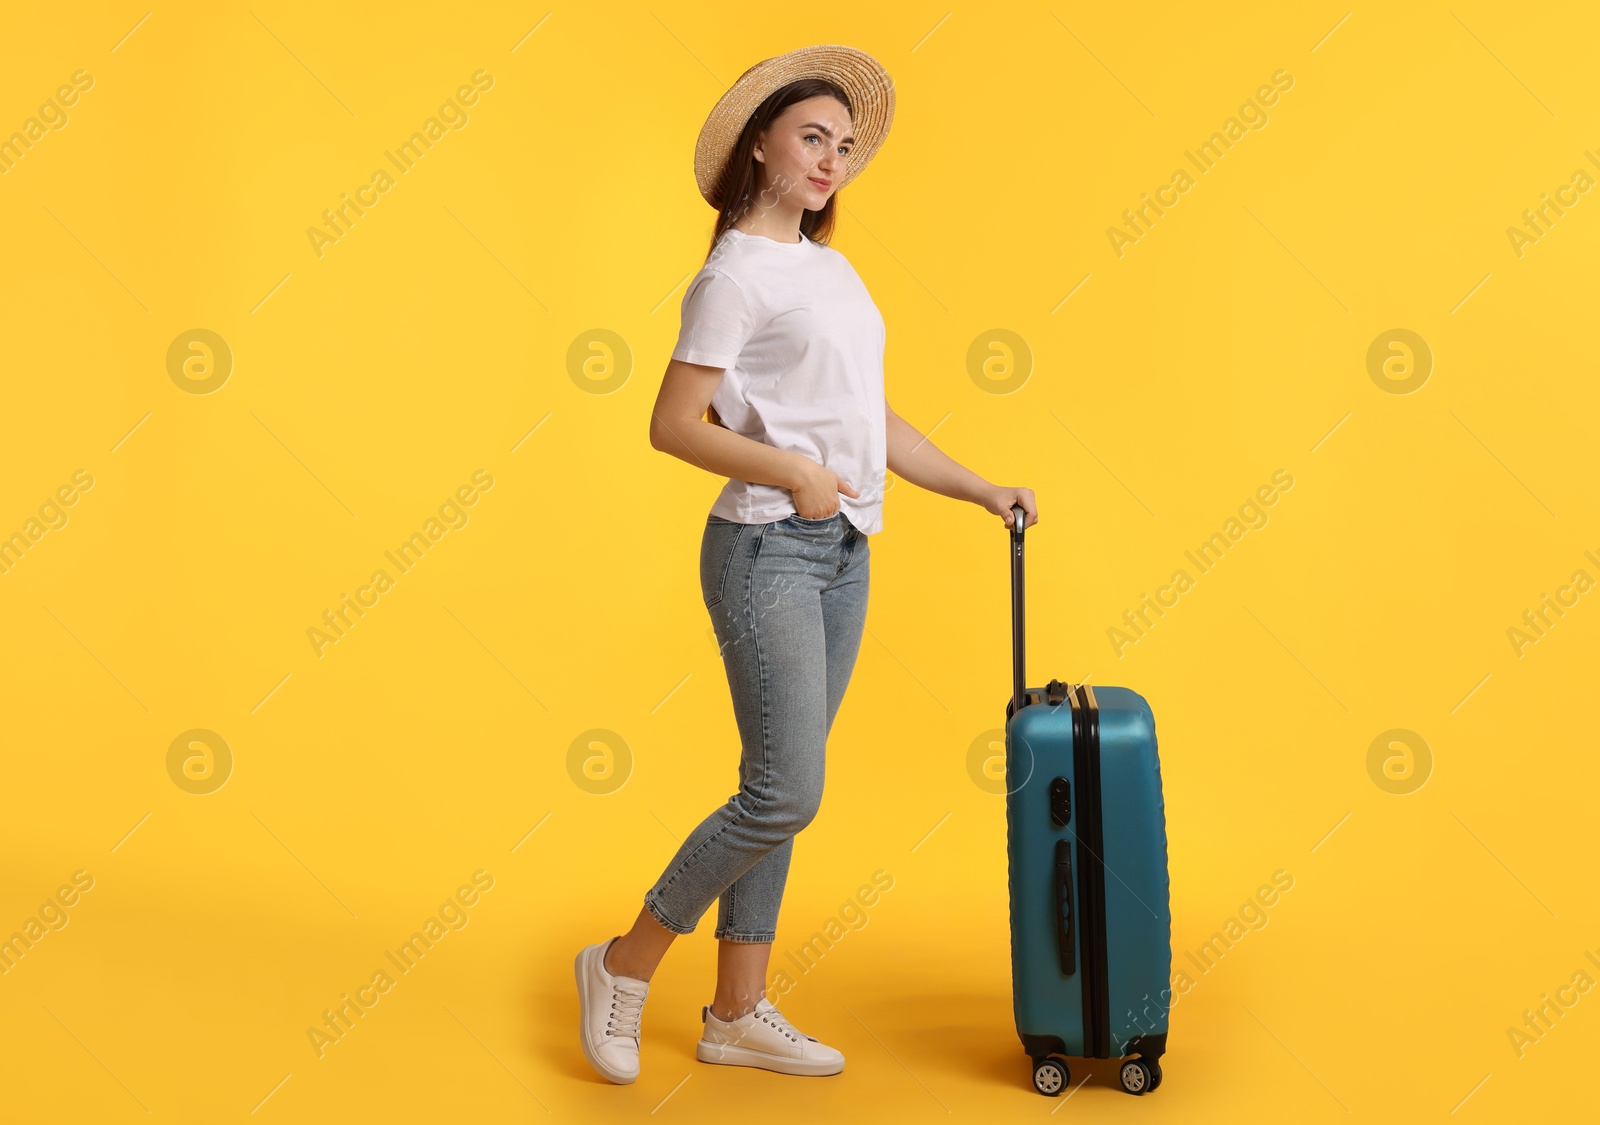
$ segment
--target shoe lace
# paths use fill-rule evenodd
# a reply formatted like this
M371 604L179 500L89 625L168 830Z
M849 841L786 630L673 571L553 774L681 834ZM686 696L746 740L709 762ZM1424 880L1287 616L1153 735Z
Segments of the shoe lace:
M801 1041L805 1036L799 1032L777 1008L774 1007L755 1014L766 1023L795 1042Z
M639 1040L641 1032L642 1008L646 997L644 993L617 988L613 990L611 1009L606 1034L610 1036L629 1036Z

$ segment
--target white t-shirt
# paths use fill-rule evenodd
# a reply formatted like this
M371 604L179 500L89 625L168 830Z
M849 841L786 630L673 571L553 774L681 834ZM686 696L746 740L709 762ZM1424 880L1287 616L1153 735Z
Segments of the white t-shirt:
M682 302L682 324L673 359L726 369L710 401L728 429L777 448L802 454L838 474L861 494L858 499L839 492L840 509L861 534L874 534L882 528L881 508L886 468L886 406L883 375L885 323L862 281L842 252L802 237L796 244L728 228L705 266L690 282ZM729 479L710 513L738 523L765 523L798 513L790 491L782 486Z

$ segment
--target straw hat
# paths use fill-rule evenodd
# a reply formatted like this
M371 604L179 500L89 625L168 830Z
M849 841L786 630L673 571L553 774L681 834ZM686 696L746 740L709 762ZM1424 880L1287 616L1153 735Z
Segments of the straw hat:
M848 159L849 170L837 187L841 190L863 171L885 139L893 119L895 98L892 78L878 61L859 49L840 45L807 46L757 63L739 77L717 102L700 131L695 150L695 174L700 193L715 208L713 195L735 143L752 114L771 93L795 80L811 77L824 78L841 87L849 97L854 143Z

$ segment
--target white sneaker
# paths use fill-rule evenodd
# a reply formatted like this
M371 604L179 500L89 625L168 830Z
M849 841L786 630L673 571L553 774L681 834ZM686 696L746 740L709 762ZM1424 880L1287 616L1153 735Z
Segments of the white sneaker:
M580 1001L580 1043L589 1062L602 1076L617 1084L632 1083L639 1075L640 1032L642 1009L649 987L647 981L608 972L604 965L605 954L617 936L607 941L584 947L575 958L575 975Z
M842 1053L799 1031L764 997L758 1000L753 1011L733 1021L724 1021L712 1014L710 1006L703 1006L702 1018L706 1028L696 1046L696 1056L701 1062L759 1067L782 1073L800 1075L828 1075L840 1073L846 1061Z

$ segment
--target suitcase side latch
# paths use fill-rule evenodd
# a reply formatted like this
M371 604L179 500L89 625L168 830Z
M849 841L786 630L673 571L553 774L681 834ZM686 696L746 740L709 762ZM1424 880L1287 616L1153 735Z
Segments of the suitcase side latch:
M1067 778L1058 776L1051 781L1048 794L1051 819L1057 828L1064 827L1069 823L1071 815L1070 784Z

